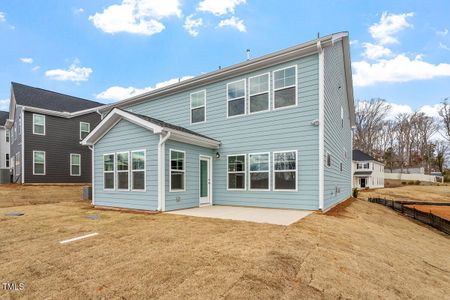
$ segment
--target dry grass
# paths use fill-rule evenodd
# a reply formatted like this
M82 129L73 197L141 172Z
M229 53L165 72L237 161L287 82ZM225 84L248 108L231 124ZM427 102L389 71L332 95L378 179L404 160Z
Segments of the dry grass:
M82 196L82 186L31 186L15 184L8 185L0 185L0 207L5 207L27 205L31 205L47 203L57 203L63 201L80 201Z
M414 208L417 210L428 213L431 213L442 218L446 219L450 221L450 206L438 205L406 205L407 207Z
M436 202L450 202L450 186L446 185L438 186L407 185L402 187L388 188L372 190L361 190L360 193L359 198L366 199L372 197L377 197L390 199L395 200L409 200L413 201Z
M347 206L341 207L331 215L314 214L289 227L213 219L206 219L166 214L145 215L93 210L84 203L68 203L48 204L15 208L0 208L1 237L0 242L0 282L23 282L27 285L23 292L9 292L0 290L0 297L46 299L124 298L129 299L159 298L166 299L202 298L215 299L266 299L270 298L295 299L351 298L356 299L394 299L405 298L448 299L450 287L450 237L416 223L382 206L357 199ZM99 236L60 246L59 241L97 231ZM27 213L21 217L3 217L4 213L19 210ZM88 214L101 215L100 220L90 220L82 217Z

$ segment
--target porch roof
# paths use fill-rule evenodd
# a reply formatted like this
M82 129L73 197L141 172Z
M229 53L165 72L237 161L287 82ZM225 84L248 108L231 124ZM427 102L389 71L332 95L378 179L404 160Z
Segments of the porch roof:
M370 176L372 173L372 171L356 171L355 173L354 171L354 176L361 177Z

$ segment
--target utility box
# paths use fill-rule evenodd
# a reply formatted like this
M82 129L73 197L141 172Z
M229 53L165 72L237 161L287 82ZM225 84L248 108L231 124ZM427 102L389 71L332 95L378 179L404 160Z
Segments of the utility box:
M87 201L92 200L92 187L88 186L84 186L86 187L83 187L83 191L82 200Z
M4 168L0 169L0 184L7 184L11 183L10 169L9 169Z

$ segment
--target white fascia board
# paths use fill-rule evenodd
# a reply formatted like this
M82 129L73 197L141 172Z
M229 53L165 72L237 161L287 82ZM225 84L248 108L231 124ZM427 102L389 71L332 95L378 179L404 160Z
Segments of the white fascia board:
M95 112L96 112L102 107L97 107L86 110L71 113L67 112L62 112L51 110L39 108L28 106L24 106L23 109L30 112L39 113L47 115L65 118L71 118Z
M184 143L195 145L207 148L214 149L218 149L220 146L220 142L206 138L191 134L167 128L164 128L163 130L171 133L170 139Z

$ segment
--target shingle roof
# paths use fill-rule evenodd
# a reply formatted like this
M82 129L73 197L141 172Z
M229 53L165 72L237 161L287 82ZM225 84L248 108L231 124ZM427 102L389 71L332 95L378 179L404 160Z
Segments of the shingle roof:
M371 161L369 160L379 161L373 157L359 150L355 149L352 154L353 154L353 160L356 161Z
M9 116L9 112L4 111L0 111L0 126L4 126L6 121L7 120Z
M44 109L61 112L67 112L71 113L101 106L105 104L63 94L43 89L12 82L12 87L15 99L17 104L20 105Z
M367 176L372 174L372 171L355 171L354 174L356 176Z
M142 119L150 122L159 126L167 128L176 130L194 135L212 140L219 142L221 142L217 140L209 137L198 133L180 126L179 126L169 123L144 115L134 113L126 110L121 110L133 115Z

